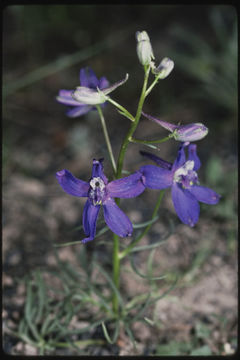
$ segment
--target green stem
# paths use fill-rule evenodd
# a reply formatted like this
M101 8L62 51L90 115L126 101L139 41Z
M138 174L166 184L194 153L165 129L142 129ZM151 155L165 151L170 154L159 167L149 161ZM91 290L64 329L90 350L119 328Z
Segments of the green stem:
M141 94L138 105L137 111L134 122L132 124L126 136L123 141L120 151L118 159L117 170L117 178L120 178L122 174L123 163L124 161L126 151L131 138L136 129L140 119L142 108L144 103L146 90L147 86L150 68L149 66L146 70L145 68L145 74L144 81Z
M159 79L159 77L156 77L155 79L146 91L145 96L146 98L152 90L153 88L157 83Z
M152 225L152 223L150 223L136 239L127 247L121 252L118 255L118 256L120 260L126 256L135 246L147 233L150 229ZM154 219L158 211L164 194L165 190L161 190L158 197L156 204L153 211L151 219Z
M133 115L126 110L123 106L119 104L115 101L109 97L107 97L106 100L107 101L111 103L120 110L120 113L129 119L133 122L135 121L135 119Z
M123 141L120 151L119 155L118 160L116 175L117 178L121 178L122 174L123 163L127 147L134 132L139 122L144 101L147 84L149 75L150 67L144 69L145 73L144 81L141 94L139 101L137 110L135 118L126 136ZM113 236L113 281L117 289L119 288L120 268L119 245L119 238L115 233ZM119 308L118 298L117 298L116 294L113 294L112 304L114 313L118 316ZM119 206L120 199L117 199L116 202Z
M117 170L115 160L114 158L112 149L111 144L108 133L105 120L100 105L96 105L96 107L98 111L101 121L102 126L105 139L109 154L113 169L115 175L117 172Z
M132 138L130 138L130 141L134 143L147 144L157 144L162 143L167 141L173 137L175 136L172 133L170 134L166 137L162 139L156 140L143 140Z

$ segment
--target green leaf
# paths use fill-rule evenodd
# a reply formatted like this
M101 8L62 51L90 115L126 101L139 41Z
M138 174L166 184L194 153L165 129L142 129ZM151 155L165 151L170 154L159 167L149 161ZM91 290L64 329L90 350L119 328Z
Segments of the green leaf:
M147 308L150 304L151 294L151 290L148 294L148 296L145 303L144 303L142 307L137 313L131 320L130 322L133 323L137 321L139 319L140 319L142 315Z
M109 335L106 327L104 321L101 323L104 335L108 343L113 344L113 339L112 341Z
M142 278L150 280L158 280L162 279L166 277L166 275L156 276L152 276L154 277L147 275L141 274L137 268L136 268L133 258L134 257L130 255L130 263L133 270L136 274Z
M94 265L98 267L98 268L110 285L118 299L119 303L122 307L123 309L124 307L124 303L122 298L118 290L110 277L107 273L103 268L103 267L99 265L100 264L94 262Z
M148 221L136 224L133 223L133 228L136 229L148 226L148 225L152 224L158 220L159 218L159 216L155 216L153 219L151 219Z
M46 302L47 297L46 296L46 291L44 282L41 274L40 271L37 271L35 276L36 280L36 284L38 288L38 310L35 322L38 323L41 321L43 314L44 309Z

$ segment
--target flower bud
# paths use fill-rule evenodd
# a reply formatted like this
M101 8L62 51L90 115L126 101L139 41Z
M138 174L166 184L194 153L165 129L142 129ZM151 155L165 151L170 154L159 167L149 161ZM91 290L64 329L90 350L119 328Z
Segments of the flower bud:
M139 30L136 34L137 44L137 53L139 60L142 65L148 65L150 64L152 59L154 59L154 56L150 40L148 35L146 31L139 32Z
M183 126L180 126L176 129L174 130L173 135L176 141L177 140L183 142L190 142L200 140L205 137L208 133L208 128L203 125L204 124L198 123L195 123L187 125Z
M164 79L170 74L174 67L174 62L170 59L166 57L161 62L157 68L152 61L152 64L151 62L152 72L160 79Z

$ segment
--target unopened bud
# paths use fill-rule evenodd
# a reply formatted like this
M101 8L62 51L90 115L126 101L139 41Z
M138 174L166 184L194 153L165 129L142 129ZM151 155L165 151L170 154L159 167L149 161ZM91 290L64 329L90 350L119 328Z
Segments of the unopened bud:
M139 30L136 34L137 44L137 53L139 60L142 65L148 65L150 64L152 59L154 59L154 56L150 40L148 35L146 31L139 32Z
M166 57L161 62L158 67L155 67L154 63L153 62L151 63L152 71L159 79L164 79L170 74L174 67L174 62L170 59Z

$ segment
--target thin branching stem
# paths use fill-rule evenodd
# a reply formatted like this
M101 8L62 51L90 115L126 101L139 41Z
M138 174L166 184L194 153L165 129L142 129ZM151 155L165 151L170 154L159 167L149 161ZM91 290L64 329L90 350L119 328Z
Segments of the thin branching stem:
M140 119L141 113L145 98L145 94L147 86L150 68L151 67L144 68L145 73L143 85L141 95L139 101L137 110L135 118L131 125L131 126L126 136L123 141L120 151L118 159L116 177L120 178L122 175L123 164L127 148L130 142L130 138L131 138L136 129ZM114 233L113 240L113 281L117 289L119 289L120 268L119 245L119 237ZM118 298L114 292L112 303L114 313L118 316L119 308ZM116 202L119 204L119 198Z
M166 137L161 139L155 140L142 140L140 139L130 138L130 141L134 143L145 144L159 144L167 141L173 137L174 135L172 134L170 134Z
M98 111L100 118L103 131L105 140L106 142L107 147L109 154L113 169L114 173L115 175L117 171L115 160L114 157L110 140L108 133L106 124L105 119L103 115L102 109L101 109L100 105L96 105L96 107Z

